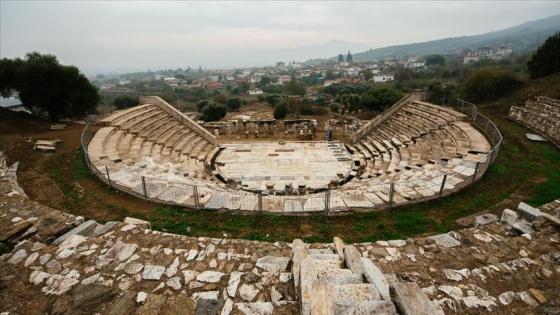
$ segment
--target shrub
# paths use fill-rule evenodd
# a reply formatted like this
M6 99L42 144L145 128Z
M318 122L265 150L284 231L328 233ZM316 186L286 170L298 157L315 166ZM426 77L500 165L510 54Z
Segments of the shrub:
M488 100L492 100L505 95L514 91L515 88L519 86L520 82L516 77L514 72L510 69L482 68L476 70L469 75L462 87L462 94L463 98L471 102L480 102Z
M282 119L286 117L288 113L288 109L287 102L285 99L283 99L277 103L275 107L273 115L275 119Z
M201 119L205 121L205 122L212 121L218 121L226 116L227 110L226 106L222 104L219 104L211 103L203 107L202 110L202 114Z

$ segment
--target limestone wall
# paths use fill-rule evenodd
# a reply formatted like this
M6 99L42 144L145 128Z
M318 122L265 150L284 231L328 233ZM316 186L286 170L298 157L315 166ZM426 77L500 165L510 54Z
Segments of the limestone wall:
M548 98L539 97L534 101L528 100L525 107L517 106L512 106L508 115L509 118L520 122L537 131L541 132L557 143L560 143L560 101Z

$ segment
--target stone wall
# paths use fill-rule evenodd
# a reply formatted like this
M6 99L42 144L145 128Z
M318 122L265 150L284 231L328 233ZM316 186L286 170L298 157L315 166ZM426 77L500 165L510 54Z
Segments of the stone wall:
M554 99L539 97L535 101L528 100L525 106L512 106L508 115L508 117L525 125L537 131L542 133L557 143L560 143L560 101Z

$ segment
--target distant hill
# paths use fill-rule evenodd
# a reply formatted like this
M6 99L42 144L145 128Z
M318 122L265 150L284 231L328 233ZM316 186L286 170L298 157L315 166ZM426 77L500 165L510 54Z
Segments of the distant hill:
M521 53L534 50L539 46L551 35L560 31L560 15L556 15L550 17L538 20L527 22L523 24L502 30L487 33L479 35L440 39L426 42L392 46L370 50L358 53L353 53L353 61L370 61L384 59L388 57L398 57L419 55L438 54L454 53L469 49L473 50L479 47L489 45L494 48L505 43L511 44L514 52Z

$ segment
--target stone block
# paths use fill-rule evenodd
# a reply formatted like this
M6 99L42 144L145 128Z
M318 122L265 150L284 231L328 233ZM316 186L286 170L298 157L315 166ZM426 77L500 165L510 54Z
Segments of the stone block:
M498 219L496 215L488 213L480 216L478 216L475 218L474 227L477 228L480 226L486 225L496 221Z
M542 215L541 211L525 203L521 202L520 201L517 211L521 217L522 218L530 222L532 222Z
M333 240L334 245L336 252L340 257L340 259L344 259L344 244L342 240L338 237L334 237Z
M97 226L97 222L93 220L89 220L81 224L77 227L56 239L52 244L56 246L60 244L71 236L76 235L80 235L86 237L90 237L94 231Z
M312 291L312 295L310 305L310 315L334 315L332 300L328 293L328 287L325 281L321 280L316 280L313 284Z
M289 257L266 256L261 258L257 259L256 266L266 270L273 273L278 273L286 271L288 265L291 260Z
M334 314L370 315L371 314L398 315L395 305L390 301L339 301L334 304Z
M332 285L359 284L360 284L364 282L363 280L363 276L358 274L354 274L350 272L350 274L329 274L319 275L318 278L325 281L327 284Z
M375 285L381 297L385 300L390 300L390 289L389 291L390 286L382 272L369 258L362 257L361 261L364 272L365 277L369 283Z
M103 225L99 225L95 228L93 232L92 237L96 237L104 234L108 232L120 222L117 221L109 221Z
M373 301L381 299L379 294L375 285L369 284L349 284L345 285L328 285L328 292L333 302L344 301Z
M431 315L436 313L435 307L427 296L415 282L397 282L391 286L390 291L391 297L396 306L397 309L401 315Z
M360 258L361 260L361 255L357 249L353 246L352 245L348 245L344 247L344 252L345 262L348 268L348 269L352 270L353 273L358 274L363 274L364 271L362 265Z
M512 210L508 209L504 209L500 221L501 224L509 226L513 226L518 219L519 219L519 214L516 212Z
M129 224L138 226L138 227L151 230L151 223L147 221L139 219L128 217L126 217L123 222L126 224Z
M437 246L438 245L439 246L448 248L460 246L462 242L460 242L448 234L442 234L438 235L431 236L428 238L435 240Z
M222 304L222 300L216 299L200 299L196 301L196 315L218 314L219 314L219 310Z
M116 294L115 290L109 287L98 285L91 284L89 285L80 285L76 287L73 293L74 297L74 306L81 308L85 308L111 300Z
M309 256L306 251L303 247L297 246L294 250L292 261L293 261L292 272L293 272L294 284L297 291L299 287L300 287L300 285L301 263L303 259L307 259L310 257Z
M532 224L531 223L524 220L518 220L517 222L512 225L512 230L518 234L520 235L525 234L531 234L535 232L536 231L532 228Z

